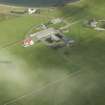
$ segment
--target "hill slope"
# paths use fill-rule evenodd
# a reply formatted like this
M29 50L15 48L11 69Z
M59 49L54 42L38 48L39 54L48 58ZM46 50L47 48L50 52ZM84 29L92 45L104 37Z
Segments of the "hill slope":
M105 100L105 71L104 73L105 67L105 53L104 55L105 50L104 45L105 47L105 32L98 32L90 28L84 27L84 20L90 19L94 17L98 19L105 19L104 13L105 7L104 0L81 0L81 2L74 4L67 5L63 7L58 8L59 15L65 17L69 22L74 21L80 20L80 22L72 26L69 33L65 33L69 36L71 36L77 41L75 46L70 48L65 48L58 50L54 50L46 47L42 44L38 44L32 47L28 48L23 48L19 42L13 46L8 46L8 42L12 43L18 40L22 40L25 36L26 31L35 24L39 24L44 21L48 21L48 18L29 16L24 16L5 21L0 22L0 41L1 45L0 58L1 58L0 65L0 104L3 105L104 105L105 103L104 98ZM51 14L54 16L56 14Z

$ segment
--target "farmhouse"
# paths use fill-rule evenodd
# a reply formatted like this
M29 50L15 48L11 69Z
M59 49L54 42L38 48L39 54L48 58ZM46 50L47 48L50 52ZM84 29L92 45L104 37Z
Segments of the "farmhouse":
M28 14L30 15L37 12L39 10L35 8L28 8Z
M74 43L74 40L70 39L72 40L70 40L65 36L64 35L62 32L56 29L52 28L48 28L48 29L43 30L39 32L34 33L29 35L29 38L25 39L24 42L24 46L26 47L27 46L31 46L32 45L36 42L40 42L39 41L45 44L46 45L52 47L53 46L57 47L55 46L63 46ZM28 41L30 42L27 42ZM33 41L33 44L32 43Z

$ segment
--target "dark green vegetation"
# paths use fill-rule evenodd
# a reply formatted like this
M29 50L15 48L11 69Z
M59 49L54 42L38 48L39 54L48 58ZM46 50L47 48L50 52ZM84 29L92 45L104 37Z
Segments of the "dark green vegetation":
M50 12L48 17L44 16L24 16L0 22L0 48L1 46L0 55L0 104L3 105L104 105L105 103L104 98L105 100L105 32L98 32L90 28L84 27L83 22L88 19L94 18L101 19L105 19L105 13L104 15L105 7L105 0L81 0L81 2L76 4L66 5L68 6L58 8L55 12ZM66 48L58 50L54 50L46 47L42 44L37 44L32 47L28 48L23 48L19 42L13 46L8 47L8 43L14 43L15 41L23 39L27 30L34 25L37 24L48 21L50 17L58 15L65 17L69 21L75 21L80 20L80 22L74 25L70 28L70 32L66 34L75 38L77 42L75 46L71 48ZM46 15L49 12L45 12Z

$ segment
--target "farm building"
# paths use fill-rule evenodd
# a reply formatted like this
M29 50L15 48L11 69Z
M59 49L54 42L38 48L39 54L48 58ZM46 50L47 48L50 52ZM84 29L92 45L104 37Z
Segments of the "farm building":
M52 19L51 22L52 24L56 24L64 22L63 21L63 19L59 18L55 18L57 19Z
M30 15L36 13L38 10L39 9L33 8L28 8L28 14Z
M48 28L48 29L43 30L39 32L34 33L29 35L29 38L26 38L24 42L24 45L25 47L33 45L35 42L39 42L39 41L43 43L48 46L53 47L60 46L64 46L68 44L74 43L74 40L71 40L64 36L64 34L60 31L56 29L52 28Z

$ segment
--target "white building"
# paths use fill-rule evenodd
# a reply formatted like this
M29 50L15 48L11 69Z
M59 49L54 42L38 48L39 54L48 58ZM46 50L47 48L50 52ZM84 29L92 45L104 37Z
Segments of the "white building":
M99 22L93 21L90 23L91 27L95 28L93 27L97 27L97 23Z
M52 19L51 22L53 24L57 24L63 22L63 19L59 18L55 18L57 19Z
M34 8L28 8L28 14L30 15L36 13L38 9Z

